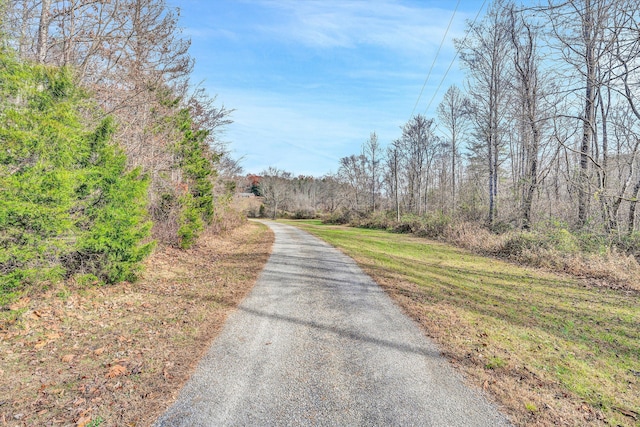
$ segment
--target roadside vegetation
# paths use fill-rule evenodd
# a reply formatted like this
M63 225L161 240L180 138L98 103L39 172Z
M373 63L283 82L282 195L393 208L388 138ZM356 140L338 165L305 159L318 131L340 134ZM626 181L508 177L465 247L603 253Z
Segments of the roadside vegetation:
M243 223L243 218L229 208L233 188L230 176L240 171L216 133L229 122L229 111L215 104L215 99L189 83L193 60L188 54L189 40L178 35L178 12L161 0L101 1L67 3L29 0L18 2L0 1L0 218L0 306L64 282L94 284L113 284L123 281L135 281L142 272L143 262L158 245L189 249L208 228L230 229Z
M318 220L291 222L341 249L356 260L424 329L426 334L436 340L445 356L474 382L493 396L508 412L517 425L609 425L640 426L640 329L640 291L626 288L614 289L595 285L587 280L519 266L489 257L480 256L463 249L409 235L376 230L322 224Z
M635 235L625 238L591 230L580 231L572 230L565 224L555 221L549 221L532 230L508 229L497 233L479 223L468 221L454 221L451 217L444 215L404 215L398 221L392 214L381 212L368 215L354 215L344 212L337 214L324 216L323 222L329 224L342 224L360 228L385 230L394 233L408 234L440 241L473 251L478 254L501 258L521 264L584 278L594 285L616 289L623 289L640 291L640 249Z
M166 246L159 249L144 262L147 270L136 284L124 282L108 286L97 286L93 283L59 282L44 291L19 298L0 311L0 424L11 426L60 425L89 426L149 426L172 403L197 364L221 329L227 316L252 288L270 252L273 235L263 224L247 223L240 227L221 235L211 228L204 231L197 243L187 250Z
M148 181L138 168L127 169L125 153L111 141L114 125L111 118L102 119L94 129L83 126L79 115L85 98L73 82L71 73L67 70L18 63L9 53L0 51L0 99L0 140L3 148L0 153L0 273L0 305L8 301L27 286L45 282L52 283L74 276L81 281L112 283L135 278L140 268L140 262L152 251L151 226L146 210Z
M241 170L217 135L229 121L230 112L190 81L193 60L188 53L190 41L181 35L177 10L162 0L84 1L0 1L0 424L14 426L55 425L98 426L149 425L175 396L231 310L251 288L268 255L272 237L265 227L249 223L232 206L235 177Z

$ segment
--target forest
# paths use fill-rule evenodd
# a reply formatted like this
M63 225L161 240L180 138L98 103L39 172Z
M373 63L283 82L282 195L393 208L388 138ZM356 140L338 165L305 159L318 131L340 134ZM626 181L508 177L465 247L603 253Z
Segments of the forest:
M433 237L465 240L459 236L472 227L507 236L492 251L522 252L537 247L563 252L621 252L640 257L637 206L640 189L640 19L637 1L586 0L562 2L551 1L528 7L506 1L496 1L478 22L468 23L464 37L455 41L459 64L465 71L465 82L449 87L438 104L435 118L416 113L402 127L396 140L380 142L375 131L362 144L361 151L340 159L336 173L320 177L307 177L272 168L260 173L260 184L252 189L264 197L263 215L306 218L321 214L329 221L418 232Z

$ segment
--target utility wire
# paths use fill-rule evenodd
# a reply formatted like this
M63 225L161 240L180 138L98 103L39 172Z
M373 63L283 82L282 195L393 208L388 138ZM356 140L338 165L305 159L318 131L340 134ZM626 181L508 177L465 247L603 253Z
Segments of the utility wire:
M443 36L434 58L425 80L420 91L420 93L415 103L410 117L412 117L420 100L423 93L425 87L429 79L441 49L443 45L450 28L455 16L461 0L458 0L445 32Z
M424 111L424 115L428 111L439 91L450 70L458 57L459 51L456 50L456 52L447 69L433 95L425 110ZM470 28L474 27L477 20L487 1L488 0L484 0L473 21ZM462 42L464 44L469 35L469 32L467 32Z

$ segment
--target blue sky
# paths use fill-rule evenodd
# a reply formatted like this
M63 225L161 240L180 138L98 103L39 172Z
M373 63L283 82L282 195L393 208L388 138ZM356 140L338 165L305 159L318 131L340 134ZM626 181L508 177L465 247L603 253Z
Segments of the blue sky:
M242 165L247 173L259 173L270 165L297 174L320 176L337 170L339 158L356 153L372 131L376 131L383 146L400 136L400 128L410 117L455 7L456 1L439 1L255 0L238 1L216 0L170 0L170 4L180 8L183 32L192 39L191 55L196 59L193 81L202 84L212 96L217 94L218 103L235 110L231 117L234 121L221 137L229 143L234 156L243 158ZM427 107L454 56L453 39L464 37L465 20L473 20L483 1L461 0L447 37L415 111L432 117L439 101L450 84L464 85L457 61L427 111Z

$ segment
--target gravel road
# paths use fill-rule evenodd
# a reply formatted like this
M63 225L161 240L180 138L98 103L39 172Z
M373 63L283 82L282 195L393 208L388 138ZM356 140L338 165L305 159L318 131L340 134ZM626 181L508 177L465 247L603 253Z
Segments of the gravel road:
M470 389L440 355L437 348L390 299L349 257L309 234L288 225L268 222L276 237L271 256L253 291L231 317L173 406L156 422L156 426L351 426L509 426L508 421L476 391Z

